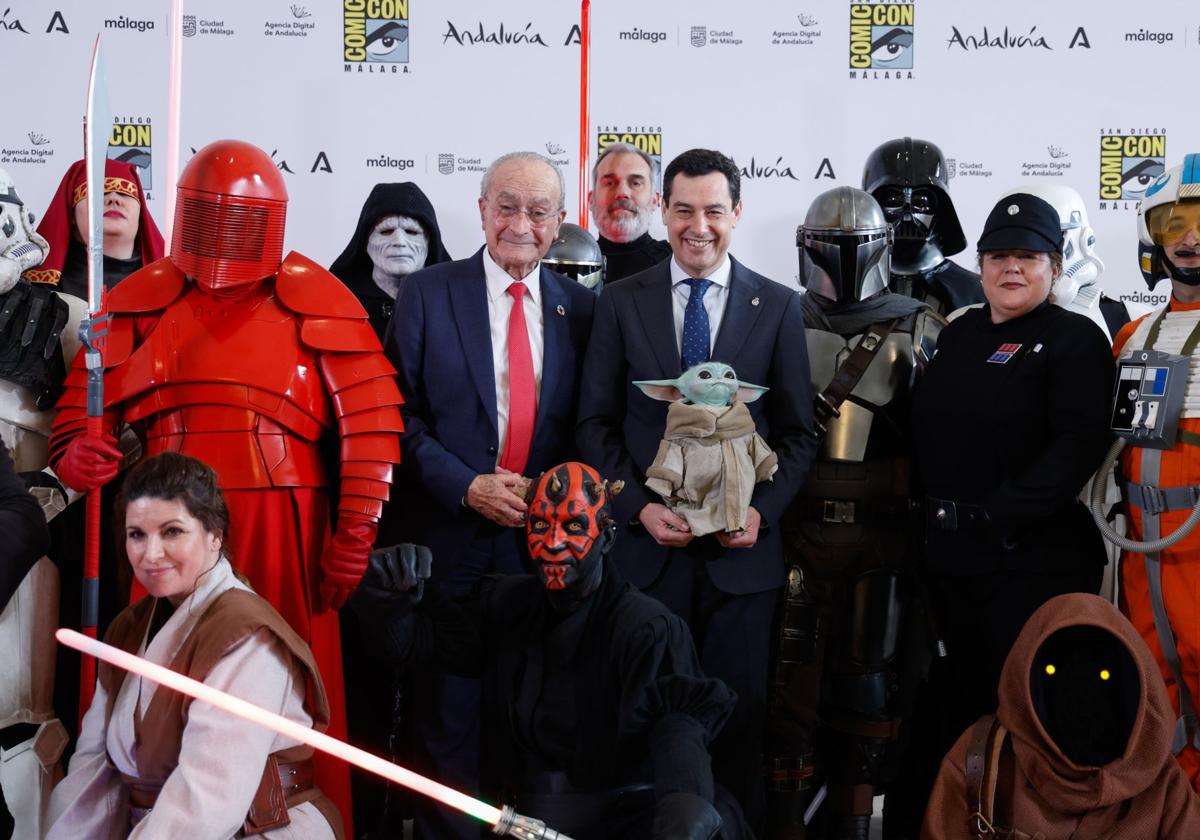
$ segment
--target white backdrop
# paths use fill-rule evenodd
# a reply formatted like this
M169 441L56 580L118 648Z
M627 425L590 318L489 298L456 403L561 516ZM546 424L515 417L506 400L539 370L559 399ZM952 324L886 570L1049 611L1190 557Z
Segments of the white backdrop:
M626 133L668 159L693 145L722 149L744 167L744 214L732 249L744 263L783 282L796 283L795 228L815 194L839 184L859 185L864 157L879 142L907 134L935 141L952 162L951 194L972 245L988 210L1001 193L1028 180L1066 183L1084 195L1108 270L1102 281L1109 293L1152 303L1136 269L1135 198L1158 171L1200 147L1200 110L1189 103L1200 61L1200 17L1192 0L1143 0L1136 4L1027 0L985 5L941 0L865 3L846 0L593 0L591 148ZM573 221L578 153L578 3L573 0L193 0L185 5L182 154L220 137L244 138L275 154L291 196L287 244L328 265L348 241L365 195L375 182L413 180L431 197L452 255L466 257L483 242L475 202L481 170L501 152L526 147L547 153L563 166ZM164 202L168 4L162 0L5 0L0 18L0 52L8 63L10 99L0 126L0 165L12 173L25 200L40 215L68 164L82 155L82 117L92 38L101 31L108 57L110 97L118 123L111 154L132 153L147 169L152 211L162 225Z

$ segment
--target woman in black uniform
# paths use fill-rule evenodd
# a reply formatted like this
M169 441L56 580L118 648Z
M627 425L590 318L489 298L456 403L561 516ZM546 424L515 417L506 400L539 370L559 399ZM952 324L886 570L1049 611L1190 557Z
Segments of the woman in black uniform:
M986 305L966 312L941 331L937 352L915 396L913 413L917 464L926 494L926 573L940 636L946 643L947 657L936 662L931 673L932 702L942 707L937 718L946 729L942 739L930 737L920 749L936 750L933 767L956 737L981 715L994 711L1002 664L1025 622L1041 604L1060 593L1099 591L1106 556L1100 536L1078 496L1110 445L1108 422L1114 365L1107 338L1091 320L1048 303L1050 286L1062 268L1061 235L1057 213L1048 203L1030 194L1005 196L989 214L978 248Z

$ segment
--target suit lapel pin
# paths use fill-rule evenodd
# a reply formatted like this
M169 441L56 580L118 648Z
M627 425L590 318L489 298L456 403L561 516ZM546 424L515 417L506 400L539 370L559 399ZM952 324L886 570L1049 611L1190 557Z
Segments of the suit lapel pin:
M556 308L557 314L561 316L565 316L565 309L560 303Z
M752 306L758 306L760 302L760 298L756 296L756 297L752 298L750 302Z

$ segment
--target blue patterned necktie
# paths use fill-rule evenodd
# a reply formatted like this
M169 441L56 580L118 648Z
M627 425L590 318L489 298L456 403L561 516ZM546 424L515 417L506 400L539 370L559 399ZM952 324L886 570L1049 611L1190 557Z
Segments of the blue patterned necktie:
M691 288L685 310L682 333L681 357L682 369L686 370L697 364L708 361L710 354L710 343L709 320L703 301L707 289L712 285L712 281L705 279L689 279L683 281Z

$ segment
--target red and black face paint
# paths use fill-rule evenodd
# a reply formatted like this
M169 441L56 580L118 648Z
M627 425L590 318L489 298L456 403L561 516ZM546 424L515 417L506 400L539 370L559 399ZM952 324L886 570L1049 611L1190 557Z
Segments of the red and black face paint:
M576 593L581 598L590 592L598 582L599 560L611 544L612 524L605 483L594 469L582 463L569 462L554 467L539 478L531 490L526 527L529 554L546 589L552 593L576 589L587 590Z

